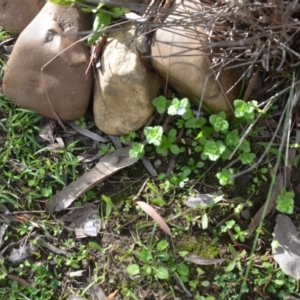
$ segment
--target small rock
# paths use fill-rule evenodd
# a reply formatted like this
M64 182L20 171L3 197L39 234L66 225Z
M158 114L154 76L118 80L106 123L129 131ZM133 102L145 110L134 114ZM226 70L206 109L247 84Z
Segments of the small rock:
M34 19L25 29L19 37L9 59L5 70L3 82L3 92L9 99L21 107L33 110L46 117L55 119L57 114L62 121L70 121L78 118L85 114L91 94L93 81L92 72L85 74L89 61L90 56L88 47L82 42L74 44L81 37L75 34L76 32L89 29L91 25L91 15L84 13L81 9L74 6L60 6L48 2ZM41 67L45 67L42 74Z
M0 0L0 26L10 33L15 34L19 34L33 19L39 12L47 0Z
M151 49L153 67L167 80L169 84L183 96L198 105L199 103L197 99L201 99L202 95L204 96L203 101L214 113L225 111L228 117L232 115L231 103L237 98L240 88L239 84L234 87L230 92L226 93L237 81L239 77L235 69L223 70L219 75L217 82L211 68L211 60L213 57L203 50L206 37L204 33L204 28L200 26L196 26L193 17L193 13L201 12L203 4L194 2L178 0L174 2L173 11L166 20L166 24L179 24L183 23L185 26L168 25L157 30L153 36Z
M95 122L98 128L104 132L111 135L124 135L132 131L138 130L144 125L153 113L153 109L152 100L157 96L161 83L159 76L147 69L140 59L139 54L136 48L136 35L134 26L129 26L119 31L112 33L109 36L101 58L101 67L96 70L96 77L94 97L94 110Z

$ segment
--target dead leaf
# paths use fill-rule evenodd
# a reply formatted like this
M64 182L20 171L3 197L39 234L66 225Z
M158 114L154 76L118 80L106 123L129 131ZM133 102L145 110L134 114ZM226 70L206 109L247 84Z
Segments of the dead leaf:
M87 300L87 299L77 295L71 295L66 299L69 300Z
M36 251L37 249L38 248L31 244L27 244L27 245L22 246L18 249L12 249L11 253L7 259L12 262L19 262L31 256L32 252Z
M3 239L5 232L8 227L8 225L6 224L2 224L0 228L0 249L3 243Z
M60 137L56 137L55 140L57 141L58 145L59 146L55 146L55 149L58 150L62 150L66 148L65 144L62 138Z
M97 134L87 129L81 127L77 125L73 122L69 122L68 125L70 126L76 131L82 135L87 137L91 139L99 142L106 143L108 142L108 139L104 138Z
M206 194L196 193L196 194L189 196L185 201L185 205L192 208L205 207L211 206L211 205L215 204L223 199L223 197L222 195L218 196L216 195Z
M172 238L172 234L170 229L166 222L164 220L157 212L152 206L145 202L141 201L136 201L137 205L147 214L152 218L155 220L162 230Z
M15 281L21 286L26 287L30 287L32 284L29 282L17 276L10 274L8 274L7 277L8 278L11 280Z
M157 177L158 175L157 171L155 170L150 161L147 157L143 157L142 160L142 162L145 167L148 171L153 177Z
M45 125L41 126L40 127L39 136L43 141L47 141L51 144L55 143L54 142L54 133L55 121L53 120L49 120Z
M78 271L69 272L68 275L70 277L79 277L83 276L83 273L87 271L85 270L76 270Z
M93 294L93 299L96 300L107 300L107 296L106 295L100 286L95 283L93 283L90 289L90 292L92 296ZM89 282L93 281L93 282L96 280L92 280L90 277Z
M61 217L60 220L64 222L69 222L74 223L76 227L80 227L90 216L90 215L94 213L98 213L99 209L99 207L98 206L91 203L88 203L80 207L73 208L66 214Z
M277 221L274 231L274 235L273 242L276 241L279 243L279 247L272 247L274 260L278 263L281 269L285 274L294 278L299 281L300 277L300 244L299 233L292 221L288 216L282 214L278 214L276 221Z
M68 257L70 256L70 253L67 251L63 249L61 249L49 243L42 237L38 237L34 240L36 240L37 244L41 246L46 248L54 253L58 254L59 255L64 255Z
M88 236L97 236L101 228L101 223L99 213L99 206L89 203L80 207L70 210L70 212L62 216L60 220L71 223L70 227L73 228L75 227L75 232L76 238L84 238Z
M100 231L101 227L101 223L100 219L95 216L94 219L92 219L88 220L81 225L81 227L77 228L75 228L75 234L77 239L82 238L89 237L93 237L97 236Z
M108 300L114 300L115 295L118 293L118 290L115 291L108 296L107 299Z
M191 262L198 265L213 265L221 263L225 261L227 259L219 259L203 258L198 256L198 255L193 254L189 254L184 257L184 260Z
M86 173L78 179L70 184L57 194L53 198L48 200L47 205L46 212L49 213L67 208L74 201L80 196L110 176L118 171L135 163L138 161L138 158L133 158L129 156L130 147L123 148L116 149L113 153L109 153L102 157L99 163L91 170Z
M122 146L122 142L121 142L119 137L112 135L108 135L109 138L113 144L116 149L121 148ZM128 146L130 145L125 145Z

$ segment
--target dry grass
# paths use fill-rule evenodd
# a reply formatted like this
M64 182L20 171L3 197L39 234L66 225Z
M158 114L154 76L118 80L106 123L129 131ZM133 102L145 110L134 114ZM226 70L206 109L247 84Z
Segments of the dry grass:
M169 1L156 1L156 8L146 10L147 4L128 4L129 8L138 13L143 14L147 21L143 23L143 29L147 28L147 32L151 32L157 28L163 27L167 30L172 31L179 26L185 29L185 33L195 38L195 47L204 47L208 55L213 53L213 67L217 70L240 67L244 76L240 77L247 84L258 69L259 74L257 88L253 96L259 98L262 94L267 95L264 99L289 89L292 79L292 75L296 75L296 85L297 81L297 70L300 64L300 23L299 19L300 13L300 5L297 0L291 1L269 0L264 1L238 0L218 1L209 0L205 1L182 1L183 7L180 11L174 12L172 8L161 8ZM179 55L190 55L188 48ZM195 12L191 12L194 6L200 8ZM199 43L200 35L205 43ZM167 20L164 18L168 15Z

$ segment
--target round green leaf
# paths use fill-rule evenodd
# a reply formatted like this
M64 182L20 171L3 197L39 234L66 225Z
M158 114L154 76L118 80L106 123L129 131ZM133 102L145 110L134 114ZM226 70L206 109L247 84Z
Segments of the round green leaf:
M165 240L160 241L157 245L157 250L162 251L166 249L169 245L169 243Z
M139 274L139 266L136 264L132 264L131 266L130 264L127 268L127 272L132 276Z
M169 278L169 274L168 270L161 266L159 266L155 271L155 273L157 277L157 278L165 280Z

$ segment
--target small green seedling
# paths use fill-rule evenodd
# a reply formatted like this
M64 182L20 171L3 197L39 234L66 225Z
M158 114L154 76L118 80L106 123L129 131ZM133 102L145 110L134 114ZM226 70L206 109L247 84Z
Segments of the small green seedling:
M279 196L276 202L276 208L279 212L288 214L292 214L294 210L294 199L295 195L294 191L287 191L284 187L281 191Z
M217 115L211 115L209 119L210 123L213 125L215 131L218 132L226 133L228 131L229 125L228 121L226 120L226 116L225 112L221 112Z
M165 280L169 278L169 272L166 268L159 264L159 261L166 261L169 259L169 255L166 251L170 244L165 240L161 240L156 246L156 252L151 248L149 248L142 244L142 249L139 251L135 251L135 253L142 263L144 265L141 267L137 264L132 264L127 267L127 272L132 276L140 275L141 276L146 276L153 275L156 279L161 280Z
M184 147L180 147L176 144L176 140L177 132L175 129L171 129L168 133L167 135L163 135L161 141L160 145L156 148L157 153L161 154L163 156L167 156L169 152L169 151L173 154L177 154L181 153L185 151L185 149Z
M249 122L250 123L254 120L255 116L255 112L257 109L258 105L257 101L252 101L246 102L242 100L235 100L234 103L235 114L236 118L243 118Z
M234 179L233 181L232 175L234 174L234 170L231 168L227 169L224 169L220 172L216 173L218 174L216 175L219 180L220 184L224 186L227 185L233 185L234 183Z
M144 130L144 135L145 133L147 143L152 144L156 146L160 146L162 140L163 132L163 128L160 126L156 126L154 127L146 127Z

